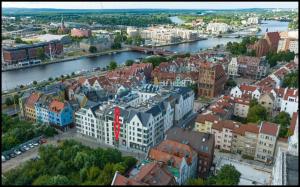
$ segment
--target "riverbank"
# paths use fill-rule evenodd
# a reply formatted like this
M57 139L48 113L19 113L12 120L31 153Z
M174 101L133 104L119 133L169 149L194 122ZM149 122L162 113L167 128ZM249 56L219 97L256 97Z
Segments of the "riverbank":
M51 64L62 62L68 61L75 60L83 58L95 57L105 55L116 53L124 52L129 51L131 51L131 49L125 48L126 49L114 50L106 51L97 53L89 54L78 56L66 58L61 59L57 59L46 63L35 64L28 66L17 67L6 69L2 69L2 72L9 71L11 71L21 69L31 68L33 67L46 65Z
M95 57L104 55L108 55L123 52L132 51L132 49L126 48L125 49L115 50L106 51L102 52L89 54L72 57L60 59L58 59L44 63L30 65L28 66L15 67L6 69L2 69L2 72L11 71L21 69L31 68L33 67L46 65L51 64L68 61L75 60L83 58ZM190 43L199 41L203 40L207 40L207 38L200 38L196 40L190 40L184 41L168 44L157 45L153 47L162 47L176 45L184 43Z

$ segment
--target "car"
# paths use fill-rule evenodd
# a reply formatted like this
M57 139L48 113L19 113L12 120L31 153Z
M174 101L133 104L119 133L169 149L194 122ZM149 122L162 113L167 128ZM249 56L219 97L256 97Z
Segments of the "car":
M47 142L46 139L41 139L39 142L41 143L39 144L43 144Z
M24 148L26 151L30 149L30 148L25 145L21 148Z
M4 154L3 156L4 156L6 160L10 160L10 157L9 156Z
M22 152L21 151L16 149L15 151L14 149L14 153L17 155L20 155Z
M26 152L26 149L22 147L20 149L21 152Z
M2 162L5 162L6 160L4 156L2 154Z
M10 158L12 158L16 157L16 154L15 153L11 153L9 154Z
M38 142L34 142L33 144L34 146L38 146L40 144Z
M35 147L33 145L33 144L32 145L31 143L27 145L31 148Z

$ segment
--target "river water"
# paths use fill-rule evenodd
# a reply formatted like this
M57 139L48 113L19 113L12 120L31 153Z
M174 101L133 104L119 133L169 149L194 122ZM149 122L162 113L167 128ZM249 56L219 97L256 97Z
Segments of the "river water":
M58 63L24 69L2 72L2 90L12 89L18 85L27 84L35 80L37 81L48 80L49 77L55 78L63 74L70 74L77 71L84 70L90 70L96 67L105 67L113 60L119 64L123 64L126 60L131 59L135 59L145 57L146 55L142 53L134 52L121 52L116 54L85 58ZM241 41L241 39L235 38L209 38L205 40L163 47L168 50L179 52L196 52L203 49L211 48L219 44L225 44L230 41ZM288 22L271 21L267 21L266 24L262 24L261 27L263 34L265 31L268 27L269 32L274 31L283 31L287 30Z

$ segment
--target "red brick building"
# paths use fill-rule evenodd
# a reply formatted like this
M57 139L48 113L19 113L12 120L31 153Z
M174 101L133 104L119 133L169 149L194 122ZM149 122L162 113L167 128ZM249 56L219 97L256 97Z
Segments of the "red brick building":
M81 29L73 28L71 31L71 36L74 37L89 37L93 34L92 33L90 29Z
M269 45L266 39L259 39L255 44L251 45L248 46L248 49L255 50L256 56L256 57L260 57L264 56L268 53L269 49Z
M63 46L61 42L57 40L58 41L45 42L28 45L23 45L15 47L4 47L3 50L3 59L4 59L3 63L8 64L15 64L19 62L32 60L37 59L37 53L38 49L43 49L46 55L50 55L50 45L51 47L51 54L54 55L58 55L62 53L63 51Z
M227 80L227 76L221 64L215 64L207 62L205 63L201 63L200 65L198 83L198 96L202 96L211 98L216 96L220 94L224 89L224 84L225 84Z
M280 40L280 36L278 32L269 32L265 34L265 38L268 43L270 50L270 51L274 52L277 52L279 40Z

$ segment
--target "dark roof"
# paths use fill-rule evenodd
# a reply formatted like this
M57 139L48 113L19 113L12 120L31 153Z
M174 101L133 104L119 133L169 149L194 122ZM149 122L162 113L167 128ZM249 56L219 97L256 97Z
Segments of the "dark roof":
M287 180L287 185L297 185L299 184L298 171L299 163L298 158L300 157L294 155L286 154L286 164Z
M166 133L166 139L174 140L175 141L188 143L190 146L198 152L203 153L209 154L213 155L214 137L214 135L200 132L193 131L177 127L171 127ZM208 151L207 153L204 149L203 151L205 145L206 146L208 147ZM206 139L205 140L205 141L202 140Z

